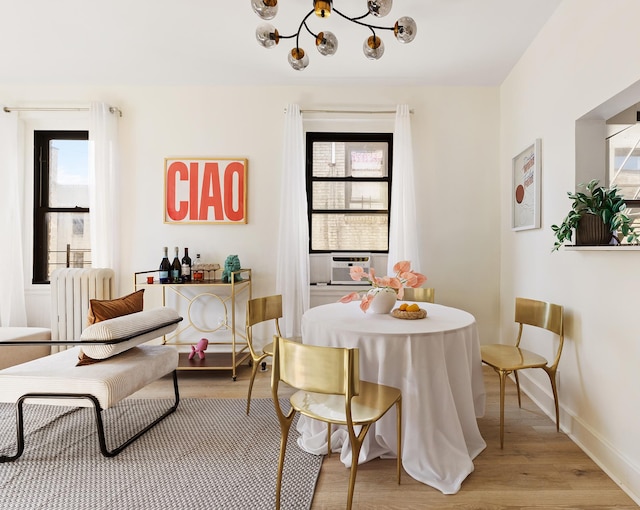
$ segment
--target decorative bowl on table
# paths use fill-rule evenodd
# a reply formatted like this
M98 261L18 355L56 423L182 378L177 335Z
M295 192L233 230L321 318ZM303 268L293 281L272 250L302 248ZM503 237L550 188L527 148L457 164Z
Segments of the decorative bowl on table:
M396 318L403 319L422 319L427 317L427 313L425 309L421 309L416 305L406 305L404 302L400 307L392 310L391 315Z

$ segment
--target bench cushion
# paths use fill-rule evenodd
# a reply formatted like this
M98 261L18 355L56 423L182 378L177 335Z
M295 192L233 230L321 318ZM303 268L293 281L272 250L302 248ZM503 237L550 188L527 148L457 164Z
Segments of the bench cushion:
M15 366L0 370L0 402L14 403L23 395L29 393L56 393L93 394L99 401L102 409L107 409L157 379L174 371L178 365L178 353L176 347L163 345L141 345L95 365L83 366L75 366L78 358L79 346L58 353ZM31 399L26 402L53 405L64 405L80 407L88 407L92 405L87 399Z
M81 353L95 360L106 359L141 344L160 337L175 330L180 316L176 310L166 307L153 309L130 314L96 323L86 328L81 335L81 341L92 340L106 341L127 338L131 339L120 343L107 345L93 345L81 346Z
M34 345L32 346L0 346L0 369L26 362L50 354L52 348L47 345ZM51 330L47 328L33 327L0 327L0 343L6 341L41 340L51 340Z

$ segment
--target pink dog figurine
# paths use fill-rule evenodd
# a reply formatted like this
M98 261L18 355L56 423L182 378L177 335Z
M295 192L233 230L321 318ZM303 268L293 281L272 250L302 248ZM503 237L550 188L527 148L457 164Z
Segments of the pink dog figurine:
M197 344L196 346L191 345L191 352L188 357L189 360L193 359L193 358L197 352L200 359L204 359L205 355L204 351L208 348L208 341L206 338L202 338Z

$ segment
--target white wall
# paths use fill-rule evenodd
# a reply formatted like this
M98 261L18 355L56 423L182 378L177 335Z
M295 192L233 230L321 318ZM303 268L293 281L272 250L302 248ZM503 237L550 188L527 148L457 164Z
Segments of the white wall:
M253 268L255 296L275 292L275 259L280 196L280 173L284 109L288 103L298 103L304 108L332 107L383 108L406 102L415 112L412 118L421 243L421 268L436 289L439 302L468 310L476 316L483 341L495 338L498 326L499 237L498 166L498 88L348 87L110 87L34 86L0 87L0 101L5 104L76 104L98 99L117 106L124 112L119 124L122 147L122 272L119 276L121 294L132 289L132 272L157 268L163 246L189 247L192 258L200 252L212 262L222 263L228 254L238 254L243 266ZM248 158L248 225L163 225L163 158L173 156L242 156ZM29 293L30 321L40 322L45 299Z
M638 365L640 346L637 324L640 252L563 251L551 253L554 240L550 225L561 221L571 206L565 192L575 190L575 121L640 80L640 69L636 64L640 38L636 23L640 16L640 3L635 0L565 0L502 86L500 91L501 129L500 143L501 203L501 332L505 340L513 337L513 304L515 295L542 299L564 304L567 316L565 349L560 364L559 384L562 428L587 450L616 481L640 503L640 443L637 430L640 419L640 371ZM511 159L536 138L542 138L542 229L513 233L510 228L511 179ZM541 372L526 378L527 389L550 413L553 406L545 374ZM640 100L640 91L629 95L620 110Z
M640 422L640 347L636 323L640 271L636 271L640 252L551 252L553 238L550 225L561 220L567 209L566 192L575 186L575 121L640 79L636 50L640 47L640 3L636 0L565 0L499 91L493 88L351 87L146 87L0 86L0 102L7 104L77 104L100 99L122 108L124 115L120 122L123 170L122 201L122 273L119 277L121 292L131 290L131 273L158 266L162 245L188 247L192 256L199 252L220 263L231 253L238 254L243 266L254 268L255 296L275 291L275 246L277 235L283 111L287 103L298 103L303 107L373 107L407 103L416 111L412 118L421 238L421 266L440 302L468 310L478 318L482 342L513 338L513 299L519 295L564 303L567 313L567 341L559 372L563 428L593 454L609 474L640 501L640 444L637 440L637 427ZM170 156L243 156L248 158L248 225L179 226L163 224L163 159ZM542 138L542 229L513 233L510 228L511 159L536 138ZM28 289L30 325L46 325L46 297L41 290ZM541 376L528 378L523 383L545 409L550 410L548 383Z

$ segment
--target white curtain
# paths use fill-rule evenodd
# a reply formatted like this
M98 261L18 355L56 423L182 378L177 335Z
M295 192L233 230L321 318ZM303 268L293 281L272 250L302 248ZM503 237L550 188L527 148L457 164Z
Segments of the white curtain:
M0 237L3 241L0 253L0 267L5 268L3 272L0 296L0 326L18 326L23 327L27 325L27 319L24 289L25 278L23 260L23 217L24 201L23 183L21 179L22 174L19 170L19 125L18 114L14 112L8 113L0 110L0 184Z
M92 102L90 106L90 120L89 135L90 143L89 192L91 247L92 266L98 268L110 268L114 270L116 275L116 296L118 295L117 286L119 271L119 214L117 198L119 190L118 145L118 111L101 102Z
M305 179L305 148L301 113L298 105L288 105L286 111L283 150L283 169L281 189L279 232L278 241L276 279L276 291L283 296L283 309L282 334L288 337L301 335L301 316L309 308L310 296L309 255L308 251L309 241Z
M414 168L410 112L408 105L398 105L396 113L393 145L392 180L389 245L388 266L388 275L393 274L393 266L397 261L409 260L414 271L420 272L419 243L419 234L417 224L415 188L414 181Z

